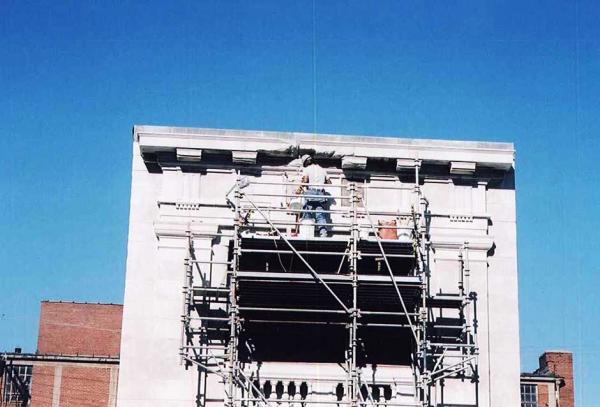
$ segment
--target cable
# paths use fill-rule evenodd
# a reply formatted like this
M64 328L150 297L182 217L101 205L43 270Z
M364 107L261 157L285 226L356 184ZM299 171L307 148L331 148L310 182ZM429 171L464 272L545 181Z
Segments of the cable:
M275 247L278 260L281 266L285 273L288 273L288 271L284 265L281 258L277 244L277 242L275 236L273 236L273 240Z

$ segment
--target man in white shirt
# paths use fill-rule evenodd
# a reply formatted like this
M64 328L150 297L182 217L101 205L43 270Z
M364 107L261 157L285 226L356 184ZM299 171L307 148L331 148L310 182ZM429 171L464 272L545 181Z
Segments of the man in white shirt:
M330 179L329 179L325 170L319 165L314 163L313 159L310 155L306 155L302 157L303 159L303 165L302 180L303 184L308 184L308 188L312 188L311 185L315 185L315 189L323 189L322 185L326 183L331 183Z
M304 209L305 211L302 216L302 219L315 219L315 221L320 237L327 237L327 222L328 216L324 211L327 206L328 198L324 189L324 184L331 184L331 181L327 175L326 171L319 165L315 163L310 155L303 155L302 162L304 168L302 174L302 184L298 190L299 194L304 188L304 196L305 200Z

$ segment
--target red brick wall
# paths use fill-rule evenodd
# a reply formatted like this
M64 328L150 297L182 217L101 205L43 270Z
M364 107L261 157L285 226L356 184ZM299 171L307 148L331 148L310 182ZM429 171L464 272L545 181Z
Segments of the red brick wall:
M79 407L83 406L90 407L107 407L109 400L110 368L69 367L64 367L62 374L60 398L60 407Z
M572 353L566 352L545 352L540 358L539 363L542 368L547 367L551 371L565 379L565 386L559 389L560 405L562 407L574 407L574 393L573 370L573 366Z
M91 304L52 302L42 302L41 307L38 342L38 352L44 354L94 355L109 356L119 356L122 316L122 306L107 304Z
M51 407L52 405L55 366L44 366L34 365L32 372L31 393L31 407Z
M537 395L538 407L548 407L549 405L549 401L548 386L545 384L538 384L537 387Z
M34 365L32 379L31 392L32 396L31 407L52 407L53 396L56 392L60 407L110 407L114 401L110 404L110 371L112 366L77 365L72 363L65 363L58 365L54 364L46 366L40 365ZM60 389L54 389L57 368L60 373Z

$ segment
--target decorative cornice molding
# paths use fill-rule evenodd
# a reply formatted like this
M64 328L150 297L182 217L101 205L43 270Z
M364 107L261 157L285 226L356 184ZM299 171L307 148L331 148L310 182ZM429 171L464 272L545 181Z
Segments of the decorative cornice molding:
M177 222L165 222L159 221L154 223L154 229L155 233L158 238L187 238L190 236L193 238L199 238L203 237L212 238L218 236L218 232L219 226L215 224L211 224L194 222L183 223Z
M257 160L257 155L258 155L257 151L232 151L232 160L233 164L244 165L252 165L256 164Z
M392 137L374 137L284 132L247 131L237 130L165 127L157 126L134 126L134 139L139 145L142 152L158 152L167 149L187 149L231 151L264 152L278 156L295 157L300 151L312 151L317 154L325 152L331 157L340 159L344 156L357 156L373 158L384 158L418 160L440 164L455 162L472 162L480 166L508 170L514 166L514 147L512 143L411 139Z
M399 158L397 159L396 160L396 171L414 170L416 168L414 167L418 167L421 165L420 160L416 159L406 158Z
M431 247L434 249L445 249L458 250L466 247L470 250L487 252L493 247L494 241L492 237L477 237L445 236L437 236L431 239Z
M450 164L450 174L467 175L471 175L475 173L476 167L476 162L464 162L452 161Z
M342 169L350 169L363 170L366 168L367 164L367 157L355 156L345 156L343 157L342 158Z
M176 156L178 160L183 161L189 161L194 162L201 161L202 155L202 150L200 149L181 148L177 148L176 151Z

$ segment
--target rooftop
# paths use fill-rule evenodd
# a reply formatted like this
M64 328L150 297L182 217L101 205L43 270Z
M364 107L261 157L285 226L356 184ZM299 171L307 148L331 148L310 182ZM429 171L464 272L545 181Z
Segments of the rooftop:
M45 303L56 303L73 304L77 304L98 305L117 306L121 307L124 305L120 304L113 303L93 302L89 302L73 301L53 300L43 300L40 302Z

